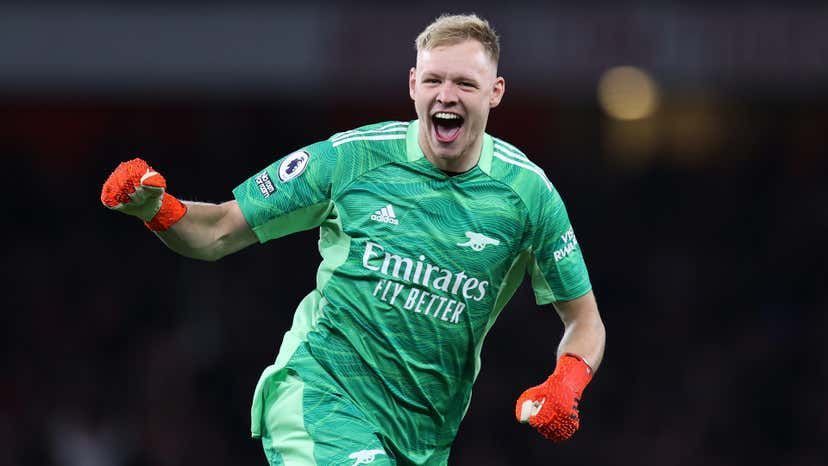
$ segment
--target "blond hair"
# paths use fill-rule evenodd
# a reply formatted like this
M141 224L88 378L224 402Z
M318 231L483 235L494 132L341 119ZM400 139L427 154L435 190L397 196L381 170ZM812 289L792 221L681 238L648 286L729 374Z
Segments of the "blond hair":
M499 37L487 21L474 14L462 15L455 15L443 14L425 28L417 37L415 44L417 51L428 50L441 46L454 45L469 40L475 40L482 44L484 49L496 65L499 59L500 49Z

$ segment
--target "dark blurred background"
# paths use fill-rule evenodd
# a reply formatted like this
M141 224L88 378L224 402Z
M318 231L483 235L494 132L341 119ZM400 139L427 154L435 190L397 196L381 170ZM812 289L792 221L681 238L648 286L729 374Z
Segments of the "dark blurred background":
M825 465L828 430L826 319L828 193L828 10L824 3L672 2L619 5L609 2L429 2L400 6L377 2L174 2L0 3L0 140L7 211L3 228L2 309L0 320L0 465L264 465L260 444L249 439L249 404L259 373L272 361L298 302L314 285L317 233L308 232L254 247L212 264L176 257L138 222L100 206L100 185L118 162L140 154L168 177L171 192L186 200L228 201L233 187L278 157L335 132L378 121L415 118L406 83L416 34L441 11L474 11L489 19L502 35L501 74L507 78L506 98L490 117L489 131L523 148L562 191L585 254L608 333L607 357L582 402L582 429L571 442L555 446L513 420L513 400L552 371L561 324L554 312L540 312L525 286L500 317L484 346L484 367L452 454L451 465Z

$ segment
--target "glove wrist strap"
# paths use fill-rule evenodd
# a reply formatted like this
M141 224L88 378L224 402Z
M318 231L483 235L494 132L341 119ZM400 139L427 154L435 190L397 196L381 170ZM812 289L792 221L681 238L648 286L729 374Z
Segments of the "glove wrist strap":
M182 218L187 211L187 207L183 203L173 196L165 192L162 201L160 209L151 220L144 222L147 227L153 231L165 231Z
M585 387L588 385L592 377L592 369L580 356L570 353L565 353L558 360L553 376L558 377L574 389L580 395Z
M561 357L569 357L574 358L580 361L585 367L587 371L590 376L593 374L593 370L591 366L588 364L584 358L574 353L566 353Z

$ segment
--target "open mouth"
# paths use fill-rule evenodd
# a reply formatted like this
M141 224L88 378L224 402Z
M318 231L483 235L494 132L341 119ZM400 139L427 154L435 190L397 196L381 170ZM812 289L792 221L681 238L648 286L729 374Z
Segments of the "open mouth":
M449 112L438 112L431 116L436 137L439 142L450 143L456 140L460 134L464 119L460 115Z

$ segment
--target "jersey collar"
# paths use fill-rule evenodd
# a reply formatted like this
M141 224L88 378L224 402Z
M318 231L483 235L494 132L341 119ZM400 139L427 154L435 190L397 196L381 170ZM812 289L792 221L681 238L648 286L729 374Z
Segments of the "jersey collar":
M419 120L413 120L408 127L406 135L406 148L408 161L412 162L425 157L418 143L418 134ZM485 174L490 175L493 152L493 138L488 134L484 132L483 141L480 157L477 165Z

